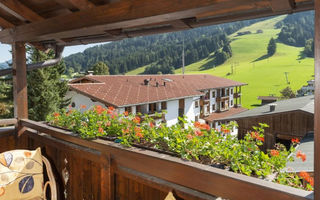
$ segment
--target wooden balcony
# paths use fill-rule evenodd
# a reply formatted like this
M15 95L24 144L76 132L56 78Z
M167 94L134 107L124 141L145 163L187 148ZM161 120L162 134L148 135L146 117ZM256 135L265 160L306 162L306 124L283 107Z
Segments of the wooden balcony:
M163 200L169 191L174 191L175 195L182 199L193 199L206 200L221 197L229 199L285 199L289 200L312 199L312 192L305 191L243 175L205 165L187 161L169 155L134 147L126 148L116 143L99 139L91 140L83 140L74 133L51 127L45 124L28 120L20 120L19 124L27 130L18 138L14 127L0 129L0 152L20 148L34 149L41 146L43 154L51 161L59 187L59 199L120 199ZM2 124L17 124L13 121L6 123L1 120ZM65 184L65 182L67 174L70 176Z
M216 102L226 101L229 100L229 96L225 96L221 97L216 97Z
M240 98L242 94L243 93L234 93L233 96L233 98Z

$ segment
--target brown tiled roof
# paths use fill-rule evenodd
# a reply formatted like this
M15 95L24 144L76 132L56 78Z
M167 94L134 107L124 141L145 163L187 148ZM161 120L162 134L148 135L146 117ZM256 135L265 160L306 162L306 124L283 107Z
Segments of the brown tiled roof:
M204 118L206 121L213 122L217 120L221 119L237 114L248 110L248 109L240 107L236 108L231 108L230 110L223 112L217 113L213 113L208 116L209 117Z
M82 94L98 101L118 107L129 105L134 105L168 100L194 96L202 96L203 94L201 90L245 85L246 84L224 78L207 75L201 74L203 75L137 75L133 76L115 75L94 76L90 75L71 81L69 85L71 90L74 90ZM144 85L144 79L151 79L148 85ZM82 80L86 80L92 83L78 83ZM159 87L155 86L158 81ZM164 81L167 84L164 86Z

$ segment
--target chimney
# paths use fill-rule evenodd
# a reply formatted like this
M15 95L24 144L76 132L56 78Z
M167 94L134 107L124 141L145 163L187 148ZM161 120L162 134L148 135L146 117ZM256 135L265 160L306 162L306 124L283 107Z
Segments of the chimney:
M164 81L163 86L166 86L166 82L165 83Z
M269 104L270 108L270 112L271 112L275 111L276 105L278 104Z
M159 85L158 81L157 83L156 81L156 87L160 86Z
M149 85L149 80L148 79L144 79L144 85Z
M94 71L87 71L87 75L91 75L89 76L93 75Z

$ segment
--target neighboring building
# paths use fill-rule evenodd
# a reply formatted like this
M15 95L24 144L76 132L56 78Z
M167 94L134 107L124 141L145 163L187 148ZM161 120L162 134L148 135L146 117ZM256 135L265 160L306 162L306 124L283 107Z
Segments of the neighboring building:
M71 107L80 108L80 105L86 105L88 108L94 105L109 106L114 106L119 113L127 111L131 113L139 113L152 115L156 112L167 111L161 120L165 121L168 126L178 123L178 117L185 115L188 121L198 121L208 116L212 113L224 112L228 111L233 107L236 111L241 105L241 86L246 84L223 78L204 74L200 75L150 75L128 76L121 75L113 76L94 76L90 75L70 81L70 90L67 95L67 98L71 98Z
M264 105L275 102L280 99L279 97L271 96L258 96L258 100L261 100L261 105Z
M300 97L300 96L313 95L315 90L315 82L314 80L310 80L306 82L309 84L303 86L302 88L297 91L297 96Z
M314 96L312 95L308 96L279 101L249 110L232 116L221 119L218 121L236 121L238 124L238 135L241 139L249 130L253 130L252 127L255 126L259 126L259 123L266 123L270 127L265 129L265 139L264 148L272 148L276 142L280 142L284 144L290 144L292 138L297 138L302 139L305 135L307 133L314 130Z

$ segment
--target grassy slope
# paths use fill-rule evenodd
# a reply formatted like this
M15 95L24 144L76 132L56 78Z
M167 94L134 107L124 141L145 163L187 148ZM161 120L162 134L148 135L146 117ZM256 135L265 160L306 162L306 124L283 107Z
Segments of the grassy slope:
M126 73L126 75L133 75L142 74L143 73L145 69L148 65L145 66L141 67L140 67Z
M242 105L245 107L250 108L255 104L260 104L256 96L271 95L269 94L280 95L279 91L289 85L295 91L305 84L307 80L311 79L314 72L313 67L314 63L313 59L309 58L299 60L299 55L303 48L299 48L277 43L277 51L275 55L269 58L254 62L257 59L265 55L268 43L271 37L276 38L280 30L278 29L274 29L274 25L286 16L280 16L275 18L257 23L245 28L241 29L240 32L250 30L253 34L236 37L236 33L230 36L232 40L231 47L232 47L233 55L227 62L222 65L212 69L201 71L201 66L211 64L212 59L208 58L187 66L186 67L186 73L190 73L194 74L199 73L205 73L227 78L247 83L249 85L242 87ZM284 72L289 72L288 77L291 85L287 84ZM227 76L227 73L231 73L231 65L234 65L234 74ZM263 30L263 34L254 34L259 29ZM181 68L175 71L177 74L181 73Z

